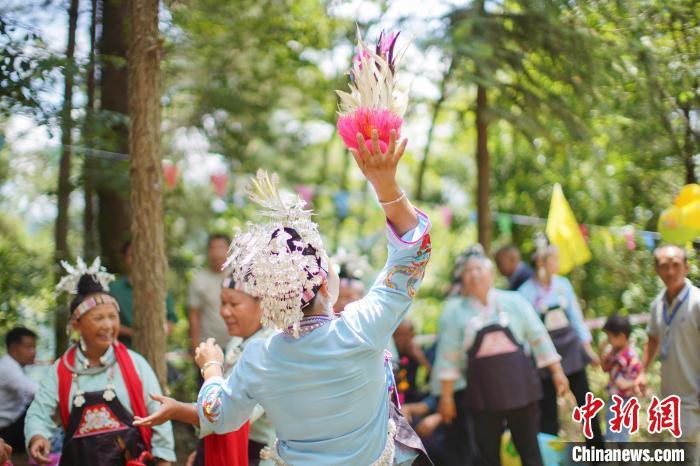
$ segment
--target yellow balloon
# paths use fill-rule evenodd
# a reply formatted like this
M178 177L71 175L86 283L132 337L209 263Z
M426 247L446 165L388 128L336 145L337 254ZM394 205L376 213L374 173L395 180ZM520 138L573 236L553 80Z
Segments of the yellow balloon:
M700 198L694 202L690 203L686 205L681 208L682 213L681 216L681 220L683 225L694 229L700 231Z
M684 186L676 197L674 201L674 205L678 207L682 207L687 205L696 201L700 201L700 184L689 184Z
M700 236L700 228L696 228L683 221L687 218L682 209L675 205L663 211L659 219L658 228L663 240L672 243L681 244L695 239Z

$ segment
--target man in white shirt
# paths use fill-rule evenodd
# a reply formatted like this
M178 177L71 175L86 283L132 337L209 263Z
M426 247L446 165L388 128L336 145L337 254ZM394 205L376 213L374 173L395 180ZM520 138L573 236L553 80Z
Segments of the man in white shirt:
M678 395L681 400L681 423L682 435L680 441L695 442L700 440L700 290L687 279L689 268L687 253L683 248L673 245L664 245L655 250L656 271L666 287L652 303L650 311L650 320L647 327L648 339L643 360L643 370L639 377L639 383L645 384L646 373L658 353L661 360L661 394L664 398L669 395Z
M17 452L23 452L25 444L24 437L24 422L27 409L39 387L37 383L28 377L24 370L25 366L33 364L36 354L36 345L37 335L32 331L23 327L16 327L9 331L6 336L7 354L0 358L0 437Z

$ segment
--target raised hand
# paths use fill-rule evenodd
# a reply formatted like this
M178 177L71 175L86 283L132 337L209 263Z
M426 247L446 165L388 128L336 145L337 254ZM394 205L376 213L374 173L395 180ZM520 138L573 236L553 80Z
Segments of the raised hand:
M390 223L398 234L402 235L418 226L418 219L415 211L396 181L396 172L398 164L404 152L407 142L406 138L396 147L396 132L392 129L386 152L380 150L377 130L372 130L371 149L367 147L362 133L357 133L358 150L351 149L355 161L365 177L372 185Z
M396 144L396 132L392 129L386 152L382 153L380 149L377 130L372 130L372 137L371 148L367 147L362 133L357 133L357 138L359 150L350 149L355 159L358 166L366 178L374 187L382 203L392 199L382 199L382 191L396 188L396 192L386 193L389 194L401 194L396 183L396 169L405 149L408 139L404 139L397 149Z

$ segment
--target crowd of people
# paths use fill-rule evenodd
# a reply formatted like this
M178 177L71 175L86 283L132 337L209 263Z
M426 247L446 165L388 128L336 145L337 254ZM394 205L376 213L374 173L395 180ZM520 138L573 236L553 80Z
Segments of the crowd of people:
M414 325L407 316L431 255L430 218L412 205L394 179L405 144L396 144L395 133L384 153L380 150L375 136L370 142L358 139L357 164L373 187L387 218L388 259L369 289L348 254L333 260L325 252L317 226L301 203L284 201L277 191L275 178L259 172L250 198L262 208L265 219L232 238L214 234L208 240L208 267L193 276L187 302L193 357L199 369L201 387L196 404L165 397L153 370L142 356L130 349L134 337L130 244L124 246L127 273L115 282L99 263L71 265L58 287L70 294L70 329L77 340L37 382L27 376L24 369L35 361L37 333L18 326L5 335L7 354L0 359L0 465L24 450L36 464L87 465L169 465L176 461L172 421L197 425L201 441L186 463L196 465L485 465L500 465L501 437L507 428L523 465L543 465L538 433L554 436L560 433L558 397L570 398L582 406L590 389L586 368L591 364L609 372L608 396L646 396L646 373L660 352L662 396L677 394L681 400L682 441L698 441L700 429L700 290L687 279L689 264L684 248L667 244L655 250L656 271L665 286L651 305L647 344L641 358L630 343L630 319L614 313L602 328L608 338L595 349L572 284L558 273L558 249L542 243L527 265L513 245L498 250L494 263L477 244L457 255L449 295L444 299L436 342L424 347L416 342ZM589 445L629 441L629 431L612 432L596 417ZM175 319L172 295L167 294L168 329ZM504 275L510 289L496 289L496 268Z

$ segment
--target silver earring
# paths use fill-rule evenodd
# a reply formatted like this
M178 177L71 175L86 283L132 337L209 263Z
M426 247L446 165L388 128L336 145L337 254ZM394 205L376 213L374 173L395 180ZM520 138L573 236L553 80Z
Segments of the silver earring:
M79 341L80 349L85 353L87 350L87 348L84 340L81 335Z

